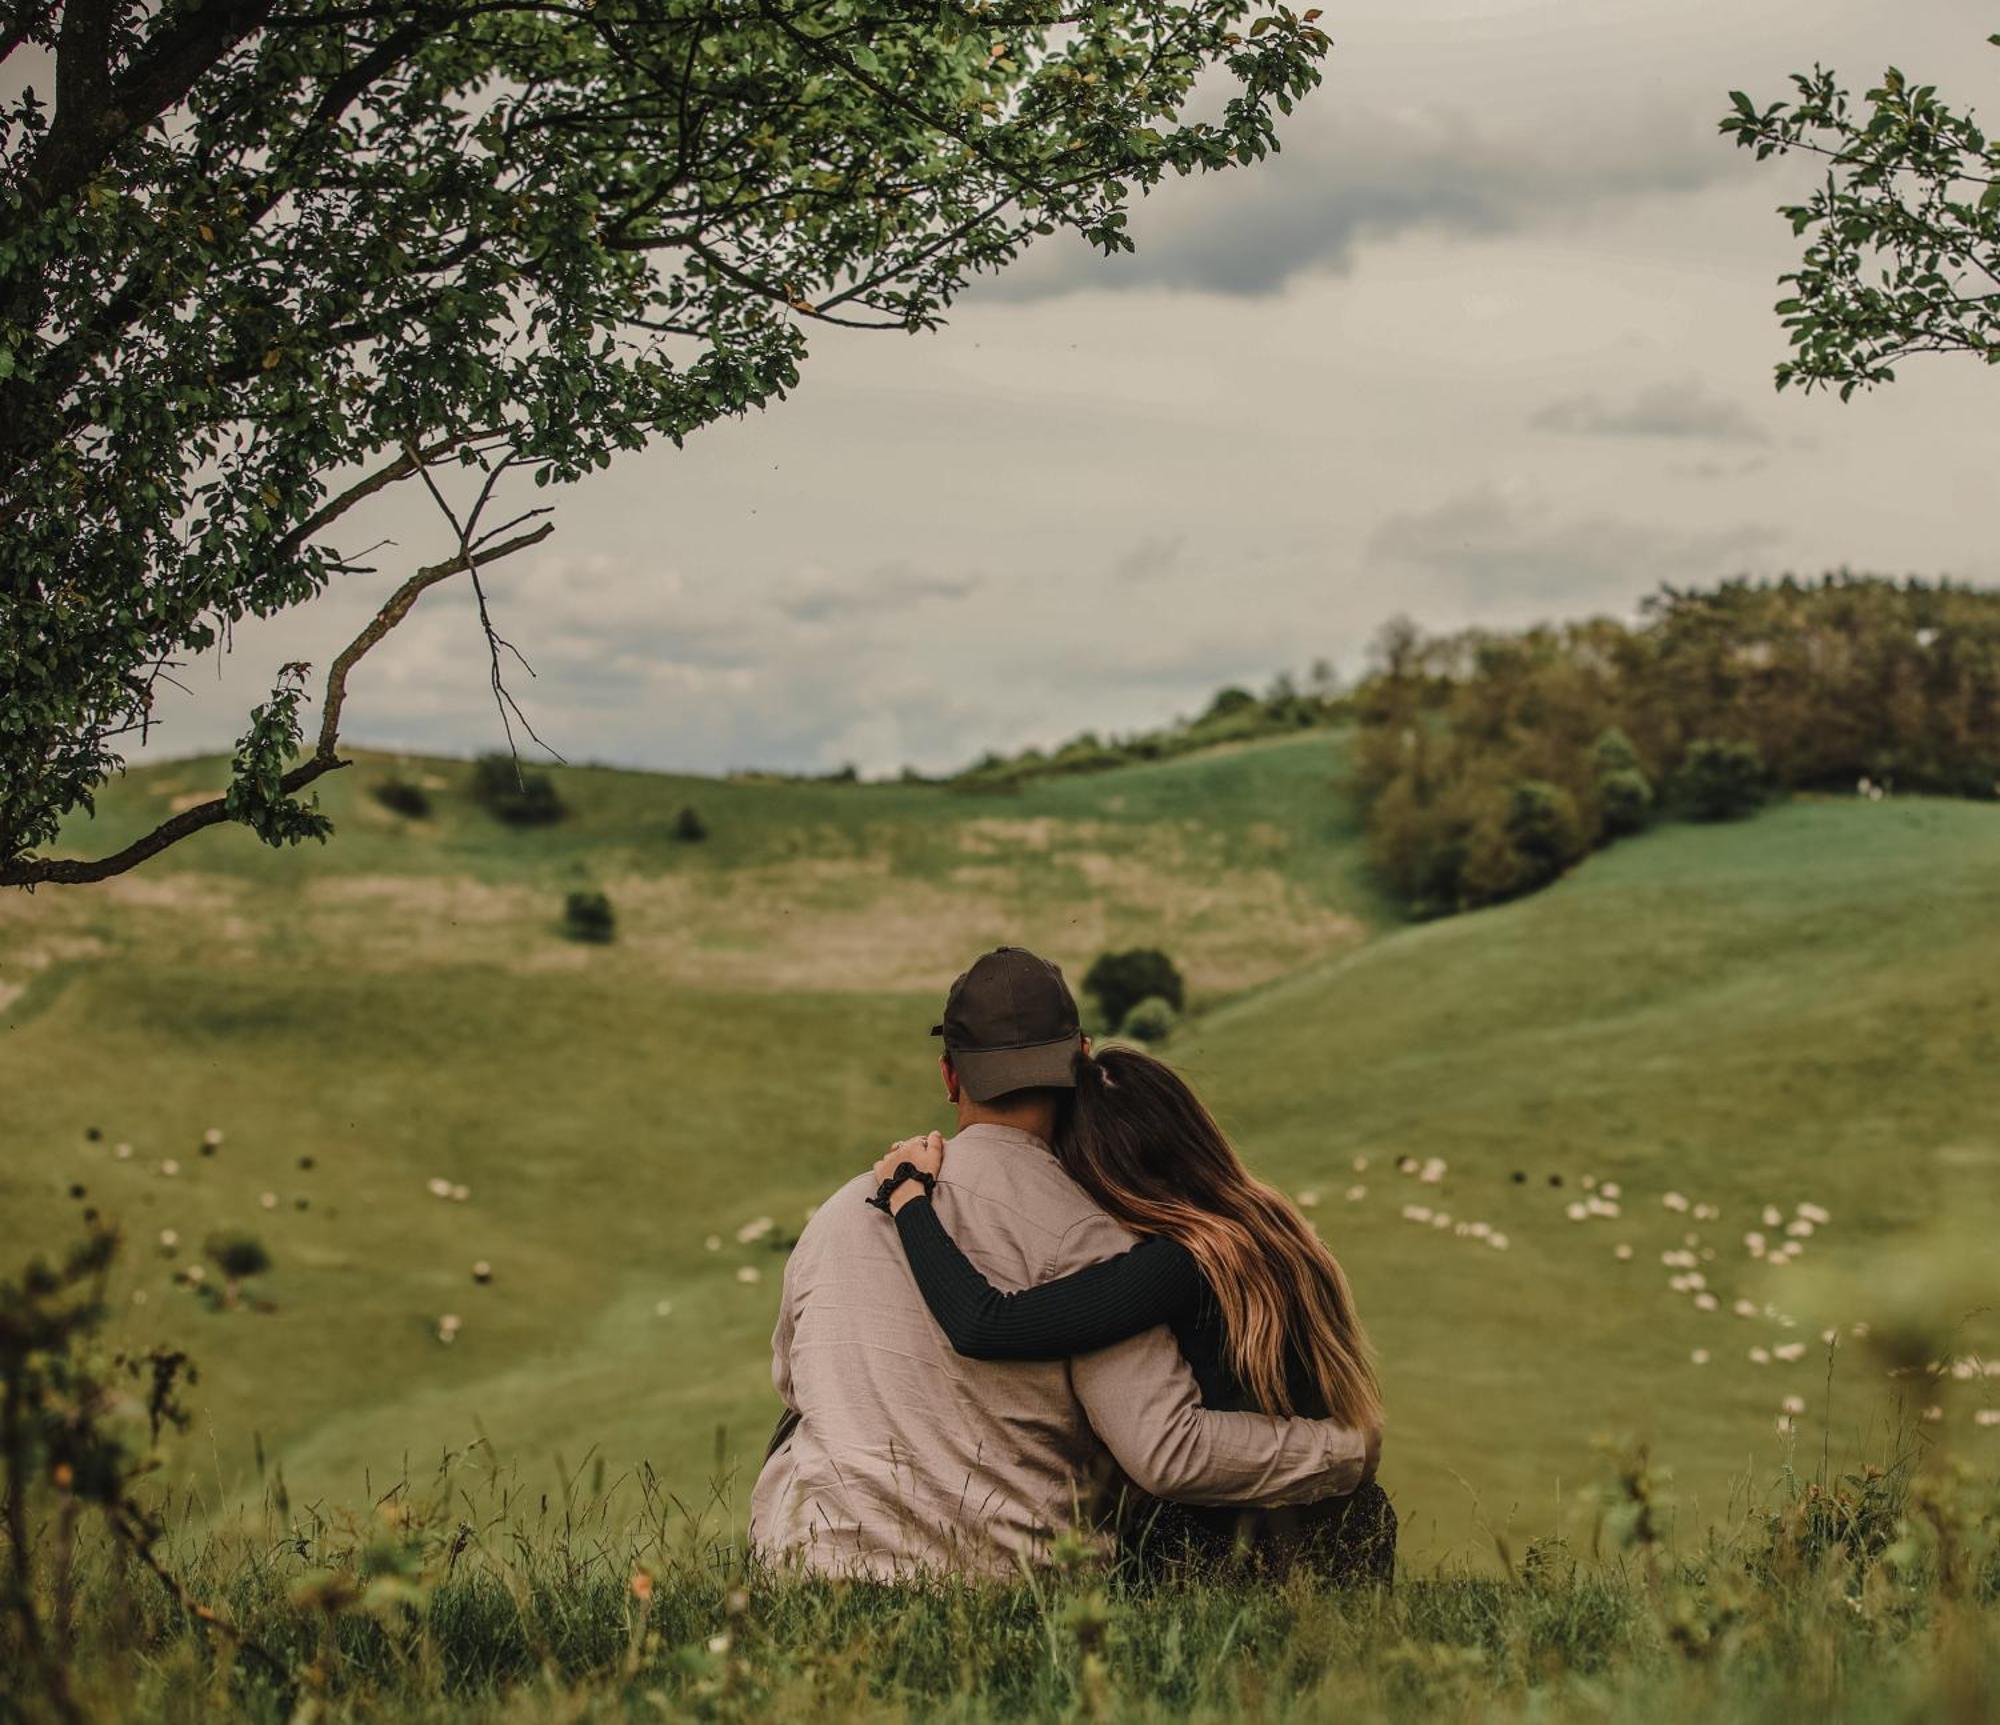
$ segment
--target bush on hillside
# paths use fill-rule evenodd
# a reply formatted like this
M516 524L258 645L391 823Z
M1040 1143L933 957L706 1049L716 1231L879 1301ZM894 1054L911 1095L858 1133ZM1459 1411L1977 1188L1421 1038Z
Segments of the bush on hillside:
M1158 996L1177 1012L1185 1008L1185 986L1181 973L1165 953L1157 949L1143 948L1099 955L1084 977L1084 989L1098 1004L1103 1025L1122 1026L1133 1009L1142 1001Z
M1125 1017L1118 1033L1124 1039L1150 1045L1162 1043L1169 1038L1177 1024L1179 1015L1171 1002L1159 996L1150 996L1134 1005Z
M1635 834L1643 830L1651 819L1654 803L1653 787L1646 775L1635 767L1613 771L1599 776L1596 786L1600 815L1601 837L1606 841Z
M210 1236L205 1244L205 1253L230 1282L240 1282L266 1272L272 1267L272 1260L267 1249L256 1236L243 1232L225 1231Z
M690 805L681 808L675 816L672 829L673 836L678 842L689 843L703 842L710 831L703 819L695 808Z
M1690 745L1674 781L1678 796L1691 817L1705 822L1740 819L1754 812L1766 798L1767 775L1761 753L1752 742L1701 738Z
M1520 890L1532 890L1554 880L1585 854L1589 845L1589 836L1575 798L1562 786L1538 780L1521 780L1510 787L1505 829L1507 839L1520 861Z
M412 819L427 818L431 812L431 803L428 794L420 785L399 776L392 776L376 783L372 792L378 803L397 814Z
M614 910L606 894L596 890L580 889L570 891L565 898L564 929L569 938L592 943L608 943L615 938L616 919Z
M525 770L511 755L489 754L475 762L472 784L474 798L482 807L506 824L520 826L548 825L560 821L567 812L552 780L545 774Z

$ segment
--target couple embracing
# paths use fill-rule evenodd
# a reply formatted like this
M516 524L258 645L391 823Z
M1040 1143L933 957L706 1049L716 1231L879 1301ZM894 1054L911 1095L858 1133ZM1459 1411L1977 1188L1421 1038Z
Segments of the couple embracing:
M1167 1065L1133 1048L1091 1049L1059 968L1021 948L984 954L952 987L943 1013L940 1070L959 1130L903 1142L818 1209L788 1262L774 1344L774 1382L786 1407L752 1496L751 1542L768 1559L819 1573L891 1579L930 1572L1004 1577L1038 1561L1070 1529L1149 1570L1183 1562L1307 1566L1336 1580L1389 1580L1396 1519L1374 1477L1383 1418L1371 1351L1336 1259L1281 1195L1251 1177L1202 1103Z

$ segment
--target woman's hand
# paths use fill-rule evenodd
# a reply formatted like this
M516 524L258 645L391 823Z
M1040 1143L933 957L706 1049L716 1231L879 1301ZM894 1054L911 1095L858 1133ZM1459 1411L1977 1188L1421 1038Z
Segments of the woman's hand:
M941 1173L944 1157L944 1140L940 1133L933 1131L926 1135L901 1141L893 1145L877 1163L874 1171L877 1184L892 1177L899 1166L906 1162L921 1172L935 1177ZM925 1190L916 1180L905 1179L892 1193L889 1200L892 1213Z

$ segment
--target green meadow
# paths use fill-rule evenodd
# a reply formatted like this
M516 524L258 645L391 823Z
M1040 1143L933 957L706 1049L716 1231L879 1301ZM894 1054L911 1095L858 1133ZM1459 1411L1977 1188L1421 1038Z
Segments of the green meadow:
M1989 1472L2000 1463L2000 1376L1889 1383L1862 1343L1885 1249L2000 1223L2000 806L1925 799L1799 798L1727 827L1666 826L1591 859L1551 890L1493 911L1407 926L1369 882L1337 733L1321 732L980 795L935 785L696 779L592 769L554 771L569 818L546 829L506 828L472 803L467 764L369 755L321 786L339 831L331 844L274 855L238 829L213 830L117 882L0 899L0 1247L15 1262L95 1208L124 1226L120 1333L186 1345L203 1369L175 1480L216 1520L260 1499L280 1473L293 1504L361 1504L477 1440L530 1482L602 1468L612 1489L641 1466L725 1531L740 1517L771 1420L767 1343L786 1246L813 1204L898 1136L944 1122L927 1031L946 983L975 951L1017 940L1081 972L1105 948L1159 944L1187 971L1193 1009L1168 1046L1261 1173L1297 1196L1346 1264L1384 1359L1391 1421L1383 1475L1405 1517L1405 1566L1501 1566L1546 1534L1591 1539L1607 1440L1650 1444L1675 1540L1691 1548L1795 1467L1880 1452L1901 1414ZM134 771L68 839L79 853L111 848L224 778L212 759ZM222 1229L254 1232L274 1261L243 1308L214 1311L178 1278ZM607 946L565 937L562 897L580 886L607 893L619 922ZM393 773L428 789L428 818L393 815L371 793ZM1957 1338L1967 1361L2000 1339L1990 1315ZM710 829L699 844L673 836L687 804Z

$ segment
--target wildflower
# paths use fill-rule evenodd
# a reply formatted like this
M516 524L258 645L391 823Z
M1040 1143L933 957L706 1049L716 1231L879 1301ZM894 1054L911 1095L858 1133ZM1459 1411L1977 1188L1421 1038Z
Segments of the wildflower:
M768 1216L760 1216L745 1223L736 1230L735 1237L739 1244L750 1245L760 1240L770 1233L775 1225L772 1218Z
M1691 1351L1690 1360L1692 1364L1699 1366L1709 1364L1711 1357L1710 1349L1705 1348L1696 1348Z
M180 1166L177 1160L169 1158L163 1160L159 1166L159 1171L162 1176L169 1177L176 1176L180 1170Z
M661 1318L669 1317L674 1309L671 1300L661 1299L656 1304L654 1308L655 1316Z
M738 1268L735 1274L738 1282L746 1285L755 1283L761 1279L761 1273L755 1265L743 1265Z
M1614 1249L1614 1256L1620 1261L1630 1261L1634 1255L1634 1249L1630 1244L1621 1242Z
M1348 1188L1345 1194L1346 1201L1350 1203L1359 1202L1366 1198L1367 1190L1366 1185L1356 1184Z
M634 1571L629 1580L630 1593L643 1604L651 1601L653 1594L653 1577L642 1568Z
M1783 1412L1789 1415L1802 1415L1806 1410L1806 1403L1803 1397L1796 1394L1788 1394L1782 1399L1781 1408Z
M728 1653L731 1643L729 1635L725 1633L718 1633L708 1639L706 1646L709 1653L720 1656Z
M1827 1346L1834 1346L1837 1342L1839 1333L1837 1329L1829 1327L1820 1331L1820 1341Z
M1775 1420L1776 1429L1779 1434L1789 1436L1794 1432L1794 1421L1791 1415L1779 1414Z

